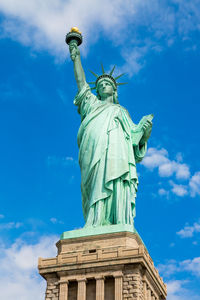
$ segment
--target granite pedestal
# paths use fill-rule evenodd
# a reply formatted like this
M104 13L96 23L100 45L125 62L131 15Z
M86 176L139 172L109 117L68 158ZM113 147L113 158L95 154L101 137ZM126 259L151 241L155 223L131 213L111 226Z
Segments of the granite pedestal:
M73 238L73 231L69 234L65 233L61 236L63 238L57 242L58 255L54 258L39 258L39 272L47 282L47 286L45 300L123 300L127 299L144 300L157 300L166 299L166 287L158 273L148 252L138 234L125 229L125 231L108 233L89 234L86 236L81 236L81 230Z

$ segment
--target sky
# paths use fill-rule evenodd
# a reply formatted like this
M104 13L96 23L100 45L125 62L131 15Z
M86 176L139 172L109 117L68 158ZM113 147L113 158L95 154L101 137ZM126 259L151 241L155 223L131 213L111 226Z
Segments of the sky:
M143 115L154 114L152 135L148 143L148 150L145 158L137 167L140 182L136 201L136 212L135 225L168 288L168 300L200 299L200 172L199 149L200 145L199 132L200 91L199 86L200 54L200 0L100 0L42 0L0 0L0 138L1 142L0 153L0 288L3 299L11 300L15 299L22 300L44 299L45 282L37 273L37 257L52 257L56 255L55 243L62 232L84 226L81 204L80 175L78 160L77 131L80 125L80 117L73 103L77 90L73 72L73 65L70 60L68 47L65 43L65 36L72 26L78 26L83 35L83 43L80 47L82 62L88 83L94 79L89 70L101 75L101 61L107 73L116 64L115 76L125 71L123 80L129 83L118 88L120 104L128 109L134 123L138 123Z

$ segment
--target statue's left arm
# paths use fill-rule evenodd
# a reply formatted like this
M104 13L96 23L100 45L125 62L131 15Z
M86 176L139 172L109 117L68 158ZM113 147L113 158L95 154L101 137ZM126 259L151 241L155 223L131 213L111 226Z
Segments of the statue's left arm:
M142 128L142 129L144 133L140 141L140 143L141 145L148 141L149 138L151 134L152 128L152 121L148 120L144 123L144 124Z
M144 157L146 153L147 147L147 142L151 134L152 128L152 123L153 115L148 115L143 117L140 121L138 125L134 124L131 119L131 118L127 110L123 108L121 111L122 116L121 125L129 140L129 138L131 138L131 142L133 149L136 163L140 162Z
M147 142L151 134L152 128L152 122L149 120L147 120L143 125L141 129L140 127L142 137L141 138L135 146L134 144L134 149L135 159L137 163L141 161L144 157L146 153L147 146Z

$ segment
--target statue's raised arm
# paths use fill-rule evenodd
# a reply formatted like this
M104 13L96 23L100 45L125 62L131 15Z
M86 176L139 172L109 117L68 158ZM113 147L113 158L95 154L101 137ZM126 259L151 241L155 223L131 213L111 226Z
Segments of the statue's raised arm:
M77 83L78 89L80 92L86 82L85 74L81 63L80 52L78 47L82 42L82 37L80 32L77 27L73 27L66 37L66 41L69 46L70 56L74 64L74 72L76 81Z

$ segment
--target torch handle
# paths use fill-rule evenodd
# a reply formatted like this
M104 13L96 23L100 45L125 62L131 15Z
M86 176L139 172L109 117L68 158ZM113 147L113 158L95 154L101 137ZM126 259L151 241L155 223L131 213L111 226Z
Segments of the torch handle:
M77 55L81 53L80 52L78 48L78 44L77 40L72 40L69 42L69 46L70 56L72 60L73 61L74 61Z

